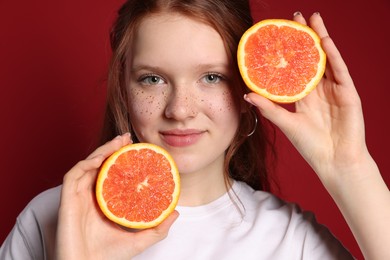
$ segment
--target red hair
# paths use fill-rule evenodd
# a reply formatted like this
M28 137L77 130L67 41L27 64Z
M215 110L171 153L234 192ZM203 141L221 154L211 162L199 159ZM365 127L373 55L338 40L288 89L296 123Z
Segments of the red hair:
M274 155L272 135L268 135L273 128L254 108L252 108L243 100L243 96L248 90L239 73L236 58L237 46L242 35L253 23L250 11L249 2L245 0L152 0L127 0L119 10L117 19L112 28L110 36L113 55L109 72L107 96L107 104L103 130L102 142L106 142L119 134L126 132L132 132L131 125L131 119L128 114L127 91L125 85L125 77L126 59L133 35L138 25L143 18L149 15L165 12L175 12L207 24L214 28L221 36L234 69L234 80L232 84L231 91L236 103L244 112L240 114L240 123L232 143L226 152L225 161L225 178L227 186L229 177L246 183L257 190L271 190L267 164L269 154ZM256 127L256 131L249 137L247 136ZM256 126L254 114L258 118Z

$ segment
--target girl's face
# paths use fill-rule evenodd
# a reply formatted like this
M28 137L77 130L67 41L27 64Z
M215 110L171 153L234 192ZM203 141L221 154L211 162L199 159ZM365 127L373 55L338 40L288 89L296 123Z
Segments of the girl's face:
M133 129L140 142L147 142L159 145L169 151L175 160L181 174L191 173L201 171L222 171L225 153L233 138L238 127L239 117L239 111L233 100L230 90L233 75L231 66L221 37L212 27L187 17L176 14L161 14L147 17L142 21L135 36L128 58L127 86L129 95L129 111Z

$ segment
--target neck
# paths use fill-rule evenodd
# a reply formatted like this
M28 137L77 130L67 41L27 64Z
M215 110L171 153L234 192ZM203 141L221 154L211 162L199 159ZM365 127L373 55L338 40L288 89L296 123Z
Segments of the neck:
M219 173L213 172L205 172L189 173L181 174L181 192L179 200L178 205L183 206L198 206L207 204L215 200L220 197L228 191L224 178L223 171L216 171ZM228 183L231 183L230 179Z

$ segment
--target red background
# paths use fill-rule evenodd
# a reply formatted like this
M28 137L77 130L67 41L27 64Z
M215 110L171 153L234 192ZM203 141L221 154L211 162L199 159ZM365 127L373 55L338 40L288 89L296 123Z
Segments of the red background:
M105 91L106 70L110 55L108 39L108 32L117 8L123 1L83 0L53 1L49 0L21 1L2 0L0 4L0 84L1 88L0 117L1 180L2 186L0 190L1 210L0 243L4 240L14 224L16 216L33 197L43 190L61 183L63 174L78 161L86 156L95 146L101 123ZM366 123L367 143L382 172L384 179L390 185L390 162L385 154L390 144L388 119L386 103L390 94L387 78L390 57L389 44L390 23L387 17L390 12L389 0L356 1L266 0L254 10L255 19L272 18L291 18L293 12L299 10L307 16L318 10L326 22L329 31L346 60L363 102ZM325 223L359 259L363 258L348 228L333 202L311 170L283 136L279 134L278 143L280 155L277 173L281 191L277 194L290 201L297 202L305 209L315 212L320 222Z

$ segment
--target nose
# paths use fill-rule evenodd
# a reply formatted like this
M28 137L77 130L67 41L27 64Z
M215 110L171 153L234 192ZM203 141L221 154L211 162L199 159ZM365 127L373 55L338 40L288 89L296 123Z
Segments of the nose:
M195 117L197 113L196 100L195 95L191 91L190 87L181 86L179 87L175 87L171 88L171 92L168 96L165 111L165 116L170 119L174 119L179 121L189 118Z

